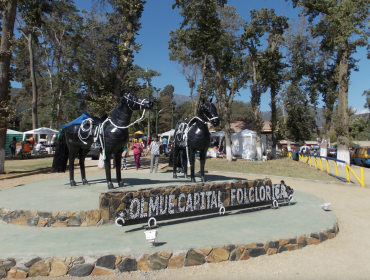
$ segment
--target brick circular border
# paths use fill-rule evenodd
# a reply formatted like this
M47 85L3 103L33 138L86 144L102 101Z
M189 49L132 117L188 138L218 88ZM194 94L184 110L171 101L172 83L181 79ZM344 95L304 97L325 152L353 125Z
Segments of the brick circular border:
M35 257L31 259L15 258L0 259L0 278L11 278L23 279L28 277L43 276L57 277L66 275L79 277L105 275L135 271L146 271L176 268L201 265L205 263L217 263L225 261L239 261L246 260L263 255L273 255L287 251L291 251L304 248L308 245L317 245L327 240L335 237L339 231L339 227L336 221L332 227L318 232L287 238L258 243L241 244L235 245L230 244L224 246L200 248L174 252L168 251L160 251L149 254L121 255L108 255L97 257L91 257L87 256L83 257L45 258Z

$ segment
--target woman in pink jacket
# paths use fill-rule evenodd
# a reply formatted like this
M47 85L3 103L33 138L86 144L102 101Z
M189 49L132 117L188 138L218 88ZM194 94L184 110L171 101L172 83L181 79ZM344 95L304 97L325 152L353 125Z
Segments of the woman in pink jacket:
M136 170L139 170L137 169L141 167L140 162L141 153L143 149L143 147L141 143L138 143L137 139L134 139L134 143L132 147L135 161L136 166Z

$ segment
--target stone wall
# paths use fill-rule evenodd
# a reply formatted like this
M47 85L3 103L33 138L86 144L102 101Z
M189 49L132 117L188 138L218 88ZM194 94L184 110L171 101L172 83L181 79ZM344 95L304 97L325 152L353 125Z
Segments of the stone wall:
M243 261L263 255L273 255L288 251L297 250L309 245L317 245L329 239L335 238L339 231L337 221L333 227L322 231L304 235L258 243L228 245L216 247L206 247L173 252L167 251L154 252L150 254L132 255L108 255L97 257L90 257L44 258L37 257L26 259L18 259L12 258L0 259L0 278L11 278L23 279L28 277L41 276L59 277L67 275L80 277L89 275L93 276L115 274L123 273L133 271L146 271L166 269L173 269L185 266L194 266L201 265L205 263L217 263L227 261Z
M88 226L94 226L98 225L102 223L101 218L101 211L99 210L78 211L72 212L46 212L34 210L35 211L19 210L13 210L2 208L0 208L0 222L16 225L28 226L41 227L65 227Z

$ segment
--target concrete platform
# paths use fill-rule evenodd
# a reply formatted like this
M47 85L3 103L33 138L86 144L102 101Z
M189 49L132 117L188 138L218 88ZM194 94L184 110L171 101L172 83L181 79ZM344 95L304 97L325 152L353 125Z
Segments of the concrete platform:
M228 244L246 244L252 242L262 242L284 238L291 238L301 235L320 231L332 227L336 220L334 212L325 212L320 207L325 201L313 195L298 191L294 191L294 200L297 204L281 207L277 210L269 209L244 213L241 211L234 211L225 216L218 216L210 218L199 218L191 220L180 219L175 222L165 221L158 230L157 246L152 248L145 239L144 232L140 225L132 225L121 228L114 225L107 225L98 227L56 228L44 228L17 226L9 224L0 224L0 258L39 256L43 257L60 256L98 256L110 254L128 254L133 255L161 251L177 251L192 248L221 246ZM60 180L49 180L25 185L1 191L0 200L0 207L8 207L14 209L36 209L40 211L66 211L90 209L98 209L98 197L101 191L106 191L106 185L101 175L89 176L91 186L81 186L71 189L66 182ZM123 174L128 188L133 189L164 184L183 184L190 181L182 179L172 179L172 174L168 173L147 174L143 173L133 174ZM229 176L208 174L207 179L224 181L240 178ZM277 179L272 182L278 183Z
M60 211L78 211L99 209L98 201L100 193L108 190L104 175L88 175L90 185L83 186L80 179L75 182L79 185L71 188L67 178L40 181L3 190L0 194L0 207L4 208L24 210L28 210L49 211L53 212ZM122 177L124 178L125 187L115 189L120 190L136 190L142 188L161 186L190 184L190 179L184 179L182 175L175 179L172 178L172 173L168 172L164 173L123 173ZM212 174L208 174L205 178L209 181L227 181L237 179L236 177ZM113 183L118 186L117 181L113 178Z

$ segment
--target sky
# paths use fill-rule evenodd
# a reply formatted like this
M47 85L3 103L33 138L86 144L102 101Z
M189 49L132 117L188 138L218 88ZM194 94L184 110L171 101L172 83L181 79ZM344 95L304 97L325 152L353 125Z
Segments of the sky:
M142 44L142 47L139 53L135 54L134 63L144 68L148 65L148 68L160 72L161 76L153 78L152 83L154 87L163 89L167 85L173 85L175 89L175 94L179 94L189 96L190 91L185 78L179 71L176 63L169 60L168 40L170 40L169 31L179 28L183 18L178 14L178 10L173 10L172 5L176 1L172 0L147 0L142 17L142 26L137 37L137 43ZM360 61L358 62L359 72L352 72L350 79L348 104L356 109L358 114L367 112L364 107L366 100L362 93L366 90L370 89L370 85L367 79L370 71L370 60L366 59L366 48L359 48L357 53L352 56ZM236 7L236 10L244 20L250 21L249 12L252 8L259 10L266 7L270 9L275 9L275 13L279 15L284 15L291 19L298 19L299 9L293 9L290 1L280 0L229 0L228 5ZM269 102L269 92L262 95L261 106L261 111L270 111ZM250 101L250 93L249 89L241 89L240 95L234 99L246 102ZM78 9L82 9L91 10L91 2L84 0L74 0ZM12 87L21 87L20 83L12 82Z

